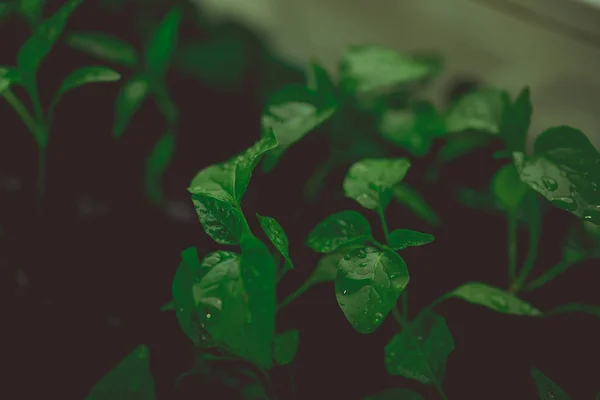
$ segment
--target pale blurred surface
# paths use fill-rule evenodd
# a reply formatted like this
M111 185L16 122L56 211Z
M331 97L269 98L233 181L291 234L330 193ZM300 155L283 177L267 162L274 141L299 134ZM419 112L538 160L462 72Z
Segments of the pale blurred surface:
M401 51L430 50L443 54L446 60L446 72L431 89L431 95L437 103L456 77L472 76L516 94L525 84L531 86L534 109L532 136L549 126L566 124L582 129L600 148L600 1L558 0L261 0L194 0L215 17L234 17L265 35L274 50L293 63L302 64L315 55L333 72L344 49L352 43L378 43Z

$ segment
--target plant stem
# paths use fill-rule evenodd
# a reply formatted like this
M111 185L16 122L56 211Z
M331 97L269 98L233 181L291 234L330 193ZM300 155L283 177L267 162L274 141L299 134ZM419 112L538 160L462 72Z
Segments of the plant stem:
M538 253L541 228L541 216L536 197L532 197L530 201L533 206L531 216L531 221L529 229L529 247L527 257L515 281L510 285L509 292L518 293L523 287L534 266Z
M385 219L385 215L383 207L382 207L380 203L378 207L378 212L384 234L386 244L390 243L389 242L389 231L387 223Z
M443 400L448 400L448 398L445 394L441 386L437 381L438 380L434 380L434 385L436 390L440 396Z
M2 95L7 101L19 116L23 122L32 134L38 146L42 146L45 142L45 136L44 132L20 100L10 89L6 89Z
M283 308L306 291L307 289L311 287L310 283L306 282L304 282L299 288L284 299L278 306L277 311L281 310Z
M517 276L517 235L518 221L515 213L509 213L507 217L508 219L508 269L509 283L512 285L515 280Z
M402 316L396 306L392 308L392 313L397 322L404 328L407 324L408 326L408 320L403 316Z

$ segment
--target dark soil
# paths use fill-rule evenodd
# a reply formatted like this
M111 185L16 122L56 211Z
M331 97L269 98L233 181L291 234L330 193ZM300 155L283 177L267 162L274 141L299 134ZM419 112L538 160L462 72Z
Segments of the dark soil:
M152 206L146 199L142 187L144 159L164 129L164 123L151 100L144 105L121 140L112 139L113 102L121 83L92 85L70 92L57 110L47 162L47 188L42 211L35 206L36 148L30 135L6 103L1 101L0 166L0 269L3 361L2 398L15 400L40 398L84 399L92 385L139 343L148 344L159 399L175 399L174 381L191 367L191 343L180 330L173 313L158 311L171 297L171 283L182 249L196 245L201 256L217 248L196 220L185 188L197 170L231 156L259 138L261 56L257 49L239 90L222 92L176 73L169 77L169 86L181 112L177 155L164 180L169 200L165 210ZM455 340L455 349L449 358L444 386L449 399L536 399L536 390L529 371L533 365L556 382L575 399L592 399L599 390L597 361L600 355L600 320L580 313L537 320L503 315L453 299L436 308L445 318ZM483 190L501 161L491 159L494 149L487 147L461 159L444 170L438 184L431 186L421 182L429 160L416 160L407 180L437 209L443 223L440 228L431 228L398 205L389 206L390 228L404 227L435 234L435 244L403 252L411 272L409 303L412 316L442 294L467 281L476 280L507 288L506 225L502 217L465 208L455 200L454 190L459 184ZM289 384L289 367L275 371L273 377L283 399L358 399L389 387L408 387L422 393L427 400L439 398L433 389L386 373L382 349L399 327L391 317L372 335L360 335L352 330L336 303L332 284L321 284L300 297L279 316L280 329L299 328L302 340L294 368L296 397L281 387ZM344 168L332 174L318 203L306 204L301 191L317 160L325 160L327 149L322 133L315 132L290 150L271 174L256 173L245 199L244 211L276 217L289 234L296 270L285 278L280 289L280 299L292 291L310 274L319 256L302 245L308 232L327 215L342 209L357 209L370 219L376 232L379 226L374 214L339 196ZM569 302L599 304L597 261L578 265L544 288L521 296L543 310ZM80 9L68 27L74 30L104 30L139 44L129 12L119 16L91 7ZM59 44L42 68L39 80L46 101L70 69L99 62ZM545 220L537 274L558 261L562 239L572 216L552 210ZM0 64L14 65L16 52L28 33L25 25L15 21L0 27L3 37ZM206 383L186 382L177 398L200 399L209 389L215 399L216 389Z

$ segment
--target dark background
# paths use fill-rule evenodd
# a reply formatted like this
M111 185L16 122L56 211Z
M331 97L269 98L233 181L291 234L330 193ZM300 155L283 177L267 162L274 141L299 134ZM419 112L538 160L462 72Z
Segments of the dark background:
M2 360L1 397L12 400L41 398L84 399L92 385L140 342L150 346L152 369L159 399L175 399L174 381L191 366L191 343L179 329L174 313L158 310L171 299L171 283L182 249L196 245L201 257L218 247L201 230L185 188L197 170L228 158L257 140L263 94L292 80L302 81L302 72L277 61L254 34L243 27L228 23L218 29L240 39L246 62L241 82L232 90L221 90L184 74L171 72L168 79L169 89L181 112L176 156L163 180L168 199L165 209L150 205L143 191L143 161L166 126L152 100L145 102L120 141L111 136L116 93L131 72L124 70L122 82L84 86L67 94L57 109L48 152L46 198L41 211L35 205L37 151L31 135L6 102L0 99L0 271ZM529 370L534 365L576 399L591 399L600 390L598 360L600 353L600 322L595 318L577 313L538 320L504 315L452 299L437 308L454 335L455 349L448 361L444 387L449 399L536 399L536 392ZM442 226L433 229L394 203L387 212L390 229L402 227L435 234L435 243L403 252L411 273L409 304L411 316L442 294L472 279L506 288L506 224L502 217L467 208L455 200L454 190L460 185L484 190L501 161L492 158L494 145L477 151L448 165L434 186L421 182L430 158L416 159L406 180L421 192L442 218ZM383 361L383 347L399 327L391 317L372 335L361 335L353 331L336 304L332 283L313 288L280 313L280 329L299 328L302 342L294 364L296 399L327 398L358 399L389 387L408 387L429 399L439 398L433 389L386 373ZM276 169L267 176L257 169L243 203L250 221L253 212L275 217L287 231L296 269L281 282L280 299L291 292L310 274L320 256L303 246L306 235L323 217L342 209L359 209L379 232L376 215L339 195L346 166L333 172L318 202L307 204L301 189L315 167L327 154L327 143L320 128L289 150ZM162 5L128 3L112 11L89 1L74 13L66 30L108 32L141 47L140 12L159 20L166 8ZM542 289L521 296L542 310L570 302L599 304L596 261L576 266ZM42 97L46 104L62 79L73 68L104 63L70 49L61 41L42 66L39 77ZM552 209L545 217L536 275L559 260L562 242L572 216ZM15 65L17 50L30 33L26 22L13 18L0 26L0 65ZM207 36L189 10L180 32L182 38ZM287 386L290 368L281 368L273 374L276 386ZM398 149L389 149L389 155L405 155ZM205 398L200 392L181 398ZM283 388L282 398L292 398ZM520 249L526 249L526 234Z

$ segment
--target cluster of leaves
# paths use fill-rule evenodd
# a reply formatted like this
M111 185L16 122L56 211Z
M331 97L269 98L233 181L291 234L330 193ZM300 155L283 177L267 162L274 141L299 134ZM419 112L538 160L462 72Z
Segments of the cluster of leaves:
M316 60L310 63L305 84L291 85L271 95L261 119L262 136L254 145L227 161L204 168L196 176L188 189L204 231L219 245L239 247L239 252L220 250L200 257L194 248L184 250L173 283L173 307L183 331L200 351L193 373L206 373L216 361L226 359L241 360L250 365L243 384L230 383L248 399L274 398L268 385L270 368L293 362L301 336L298 330L276 332L276 313L313 285L333 280L338 305L353 329L362 334L373 333L390 314L399 322L399 330L386 345L384 361L388 372L435 387L441 398L447 398L442 387L447 361L455 345L444 318L433 309L447 298L457 298L501 313L538 318L577 310L600 316L599 307L573 304L545 312L517 297L520 291L539 288L577 261L598 256L597 232L590 228L600 223L600 154L581 131L564 126L547 129L536 138L533 155L524 151L532 110L527 87L512 101L507 92L487 87L466 95L444 112L414 95L416 89L427 83L440 71L440 60L427 56L403 55L379 46L356 46L349 49L340 63L337 83ZM410 159L385 156L388 143L406 150L413 157L422 157L431 151L433 142L441 137L446 143L437 154L435 168L497 137L505 142L505 150L497 156L509 160L493 178L489 189L496 199L496 208L506 214L508 224L510 285L506 290L480 282L469 282L455 288L409 318L406 296L410 281L408 267L399 252L411 246L424 246L435 239L429 234L401 228L389 230L384 211L392 199L400 202L431 224L441 223L435 213L414 189L403 181L411 166ZM375 240L372 227L361 213L345 209L328 217L312 230L305 241L308 247L323 255L311 276L293 293L277 305L276 290L279 279L294 267L285 230L273 217L256 215L267 242L255 235L242 209L242 198L260 161L265 172L271 171L292 145L326 122L331 125L328 135L332 151L327 162L308 183L307 194L311 197L333 167L350 164L343 186L343 194L379 216L384 241ZM182 12L174 8L164 17L140 54L129 44L100 33L73 33L66 39L71 46L135 71L123 86L116 101L115 136L121 136L144 99L152 95L169 126L149 157L147 187L157 204L162 200L157 182L173 154L178 111L168 95L165 78L174 51ZM63 31L68 17L82 0L71 0L52 16L41 23L21 49L16 67L0 69L0 93L23 119L44 154L54 106L66 91L86 83L119 80L120 74L103 66L78 69L66 78L46 114L39 100L36 78L37 69ZM587 234L576 228L561 262L531 281L529 276L535 264L544 208L536 191L552 205L573 213L585 223ZM95 386L88 398L154 398L154 385L148 369L148 349L141 345ZM517 227L525 222L530 235L530 250L523 267L517 269ZM542 398L569 398L536 369L531 371ZM405 389L393 389L368 397L374 399L398 398L419 399L421 395ZM23 85L33 104L33 117L11 90L12 86ZM376 140L370 132L380 132Z

